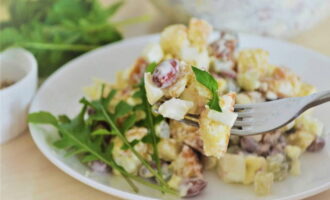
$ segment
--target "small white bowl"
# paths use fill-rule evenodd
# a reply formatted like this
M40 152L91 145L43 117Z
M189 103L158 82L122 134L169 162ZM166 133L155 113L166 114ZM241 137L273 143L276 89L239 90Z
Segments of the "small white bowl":
M13 48L5 51L0 54L0 81L14 81L15 83L7 87L0 90L0 144L2 144L17 136L25 130L27 126L27 118L28 108L37 88L37 62L34 56L29 52L20 48Z

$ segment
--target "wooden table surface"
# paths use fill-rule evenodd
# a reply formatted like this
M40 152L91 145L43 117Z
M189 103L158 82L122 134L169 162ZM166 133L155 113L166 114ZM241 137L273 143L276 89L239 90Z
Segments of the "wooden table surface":
M23 134L6 144L0 146L0 186L1 190L0 199L5 200L69 200L114 200L119 198L117 198L94 189L72 178L57 168L44 157L33 142L28 129ZM137 1L130 0L120 12L118 18L121 19L127 16L135 16L147 13L154 19L147 23L136 25L123 30L127 37L160 31L162 27L169 22L158 14L151 4L146 0L139 0L139 5L145 9L136 10ZM308 31L290 40L290 41L315 50L330 57L330 18L322 21L319 25ZM330 190L314 196L307 199L309 200L326 200L330 199ZM102 0L106 2L112 2L109 0Z

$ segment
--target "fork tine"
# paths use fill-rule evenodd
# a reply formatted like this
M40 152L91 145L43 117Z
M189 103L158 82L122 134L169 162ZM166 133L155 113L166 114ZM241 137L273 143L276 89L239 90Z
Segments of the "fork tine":
M201 116L198 114L193 114L187 113L186 116L193 118L199 119L198 118Z
M234 126L248 126L252 124L253 123L251 119L246 119L248 120L236 120L234 124Z
M245 109L250 109L252 106L252 104L235 104L234 107L234 109L240 109L238 110Z
M240 136L244 136L249 135L245 130L243 130L236 128L233 127L231 130L231 134Z
M195 121L185 118L181 120L179 120L179 121L188 125L195 126L195 127L199 127L199 123Z
M243 111L239 112L235 112L238 114L238 118L244 118L251 117L253 113L252 111Z

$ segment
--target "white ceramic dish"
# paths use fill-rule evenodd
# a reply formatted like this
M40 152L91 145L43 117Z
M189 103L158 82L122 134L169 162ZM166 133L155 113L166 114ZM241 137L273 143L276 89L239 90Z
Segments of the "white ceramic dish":
M176 21L183 22L188 22L191 17L196 17L206 20L219 30L230 30L238 32L253 33L261 35L265 35L284 38L291 37L314 26L321 20L330 14L330 1L326 0L275 0L244 0L246 1L238 0L198 0L151 0L156 6L160 8L160 11Z
M71 116L79 111L78 100L83 96L82 87L92 84L92 79L96 77L112 82L116 71L129 67L140 53L142 49L147 43L158 40L158 35L135 38L103 47L82 56L65 65L51 76L41 87L32 104L30 112L45 110L58 114L65 113ZM221 198L222 200L231 199L299 199L310 196L330 188L330 139L327 135L326 140L327 144L321 153L306 153L302 158L302 175L297 177L292 176L283 182L275 183L272 195L263 198L255 196L251 186L225 184L212 172L207 172L208 187L202 194L192 199L206 199L213 200ZM56 132L49 127L29 124L30 130L35 143L47 158L63 171L80 181L92 187L107 193L126 199L149 199L156 198L177 199L173 197L163 197L159 192L143 186L139 194L134 194L121 178L107 174L97 174L91 172L75 158L65 158L62 151L58 151L52 147L51 142L58 137ZM290 67L306 81L316 86L319 90L330 89L330 58L295 45L276 40L247 35L240 35L241 48L259 47L270 51L271 63ZM330 104L325 104L315 109L315 114L326 126L327 131L330 132Z
M27 128L27 122L26 122L29 105L36 91L38 78L37 75L37 63L35 57L29 52L20 48L13 48L5 51L0 54L0 81L14 81L14 84L0 90L0 101L1 99L0 108L0 144L4 143L17 136Z

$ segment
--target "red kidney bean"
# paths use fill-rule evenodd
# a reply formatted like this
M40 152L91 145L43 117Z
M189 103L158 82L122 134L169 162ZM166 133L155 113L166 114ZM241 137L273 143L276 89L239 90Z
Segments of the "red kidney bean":
M321 137L317 137L309 146L307 149L308 152L317 152L323 149L325 145L325 139Z
M279 139L281 135L281 132L280 131L277 131L273 132L267 133L263 135L263 143L267 143L271 145L275 145L277 144Z
M107 166L104 162L96 160L97 161L91 161L89 164L89 166L92 171L99 172L106 172L107 170Z
M220 37L219 39L210 44L209 48L210 54L221 60L226 61L233 60L234 58L234 53L235 51L238 46L238 40L237 35L227 32L221 32Z
M251 153L255 152L258 148L259 145L257 141L252 137L244 136L246 137L241 137L240 140L240 145L242 149L243 150Z
M184 181L182 187L188 187L188 189L186 195L183 197L192 197L197 195L201 193L203 189L207 186L207 182L204 180L200 178L195 178L191 179L188 179Z
M263 143L265 144L259 144L257 151L256 151L258 155L263 156L268 156L270 152L271 145L267 143Z
M178 76L179 68L179 61L175 59L168 59L159 64L156 68L152 76L152 79L155 84L159 87L161 88L165 88L171 86L176 80Z

